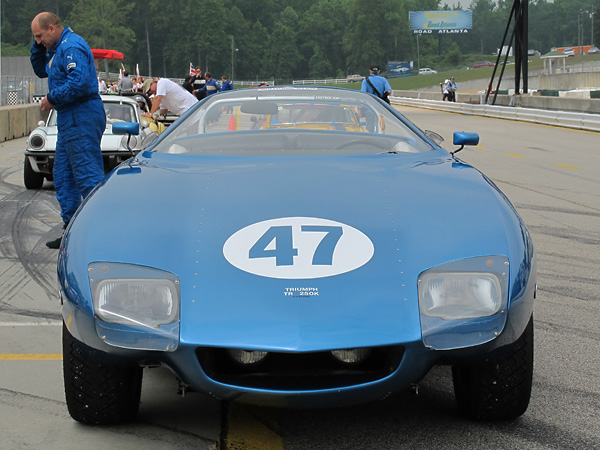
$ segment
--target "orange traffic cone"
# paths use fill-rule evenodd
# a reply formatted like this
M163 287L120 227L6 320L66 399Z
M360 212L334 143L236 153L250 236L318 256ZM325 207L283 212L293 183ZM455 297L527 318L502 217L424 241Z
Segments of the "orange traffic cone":
M229 131L235 131L236 129L236 123L235 119L234 114L232 114L230 119L229 126Z

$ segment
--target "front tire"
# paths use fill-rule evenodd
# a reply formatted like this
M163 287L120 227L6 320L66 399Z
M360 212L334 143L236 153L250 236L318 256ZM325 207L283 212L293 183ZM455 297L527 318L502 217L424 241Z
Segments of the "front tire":
M140 400L143 369L139 367L128 367L112 366L101 363L84 352L80 343L74 339L63 322L63 367L66 403L70 414L73 419L85 424L99 425L116 424L134 420L137 416Z
M490 358L480 365L462 366L453 366L452 371L456 401L460 413L469 418L479 420L507 420L519 417L526 411L530 401L533 373L533 316L522 335L509 352L498 358Z
M39 189L43 186L44 180L44 176L39 173L34 171L29 160L30 159L26 155L24 163L24 184L27 189Z

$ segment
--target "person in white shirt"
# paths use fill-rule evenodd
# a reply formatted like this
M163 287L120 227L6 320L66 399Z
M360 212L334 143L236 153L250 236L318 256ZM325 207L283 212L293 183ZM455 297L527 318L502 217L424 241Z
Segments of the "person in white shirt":
M107 87L105 81L99 77L98 78L98 89L99 93L106 93L107 91Z
M150 113L152 115L157 112L161 114L165 114L169 111L174 114L179 116L183 114L198 101L195 96L190 93L178 84L166 78L161 78L151 83L147 93L154 96L152 99L152 107Z

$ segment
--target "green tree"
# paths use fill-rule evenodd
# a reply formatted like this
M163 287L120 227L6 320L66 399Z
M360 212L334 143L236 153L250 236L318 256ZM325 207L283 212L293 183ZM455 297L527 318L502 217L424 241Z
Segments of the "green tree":
M249 80L270 79L272 76L269 71L265 66L265 49L269 39L269 31L262 25L260 21L256 21L253 26L246 42L244 42L243 51L240 49L240 58L243 72Z
M297 33L290 27L281 22L277 22L269 39L266 49L264 62L268 72L262 72L265 77L272 77L288 81L292 79L296 68L301 60L301 56L297 44L296 37Z
M135 42L135 36L128 23L128 18L135 4L126 0L96 0L92 2L80 0L69 13L68 20L73 30L85 39L91 48L99 48L119 50L125 54L132 48ZM133 72L134 67L131 67L131 61L126 58L124 64L129 71ZM119 14L114 13L119 10Z
M332 73L318 75L322 76L335 76L339 70L345 75L346 64L342 46L342 40L347 24L347 0L319 0L311 5L308 11L301 15L299 22L299 31L298 38L302 55L304 61L309 61L308 73L312 70L310 61L315 55L315 48L319 48L323 58L329 62L332 67ZM304 67L298 67L299 76L308 75Z
M328 61L320 47L317 44L314 49L313 55L309 62L309 76L312 78L325 78L329 76L333 75L333 68L330 62Z

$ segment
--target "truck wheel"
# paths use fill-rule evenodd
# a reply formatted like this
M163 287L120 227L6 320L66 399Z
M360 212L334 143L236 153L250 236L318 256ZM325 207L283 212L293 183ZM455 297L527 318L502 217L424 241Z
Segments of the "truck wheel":
M452 371L456 401L460 413L469 418L479 420L504 420L513 419L522 415L526 410L530 400L533 372L533 316L522 335L509 352L497 358L490 358L480 365L462 366L453 366Z
M74 339L63 322L63 369L66 401L69 412L72 418L84 424L101 425L122 423L135 419L138 411L140 400L143 369L139 367L123 367L106 365L94 359L84 352L80 343Z
M24 163L24 184L27 189L40 189L43 185L44 179L43 175L34 171L32 167L28 157L26 155Z

